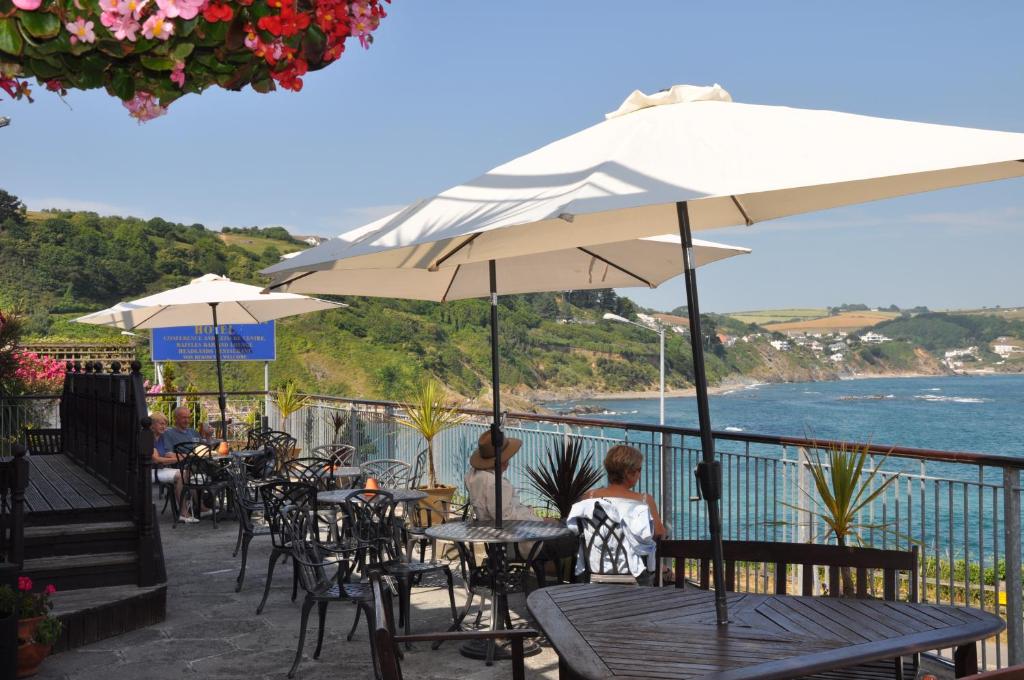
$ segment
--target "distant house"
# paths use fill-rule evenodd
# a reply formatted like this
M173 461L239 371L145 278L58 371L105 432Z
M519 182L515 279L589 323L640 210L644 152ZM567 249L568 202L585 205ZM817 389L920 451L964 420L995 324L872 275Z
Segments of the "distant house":
M861 341L868 344L878 344L889 341L892 339L874 331L870 331L859 337Z
M737 341L736 337L724 333L720 333L716 335L724 347L732 347Z
M809 346L812 351L816 353L822 352L824 348L821 343L815 340L811 342Z
M991 345L991 350L1004 359L1009 357L1014 354L1024 353L1024 348L1021 341L1015 338L1005 337L999 337Z
M788 341L782 340L771 340L770 343L772 347L779 351L790 351L790 345Z
M831 354L829 358L832 362L837 363L842 362L844 358L844 354L841 352L837 352L832 354Z
M846 348L845 342L835 342L828 345L828 350L833 353L840 352Z
M972 346L967 348L960 348L951 350L947 350L944 354L945 359L950 359L959 358L967 356L972 356L976 357L978 350L977 346Z

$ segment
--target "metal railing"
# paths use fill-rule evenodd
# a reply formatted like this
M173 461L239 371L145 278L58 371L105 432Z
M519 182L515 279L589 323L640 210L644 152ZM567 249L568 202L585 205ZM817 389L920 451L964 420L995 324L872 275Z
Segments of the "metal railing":
M810 452L828 446L866 447L882 470L872 483L876 487L895 476L886 490L863 510L859 522L876 527L862 532L864 546L907 550L916 545L922 558L917 589L923 602L973 606L1002 615L1007 621L1007 631L979 646L982 667L997 668L1024 661L1024 622L1021 599L1021 501L1020 472L1024 458L965 452L940 451L765 436L731 432L715 432L715 445L723 470L722 514L724 538L734 540L829 542L825 524L807 510L815 493L808 469ZM701 455L699 433L693 429L530 414L508 414L505 423L507 435L523 440L522 450L513 460L508 475L527 503L544 504L531 490L525 470L541 464L547 453L568 438L580 440L598 467L607 448L626 442L644 452L645 465L638 489L654 496L673 539L707 539L705 504L693 502L697 486L692 471ZM305 407L283 420L270 397L261 392L231 395L228 402L228 415L237 423L266 415L271 427L288 431L297 438L304 455L323 444L350 443L364 459L397 458L411 462L426 444L416 432L395 422L402 414L401 404L313 395ZM477 439L489 427L489 411L464 410L469 420L435 439L437 472L442 482L460 487ZM755 569L736 580L754 590L765 576ZM208 413L215 413L215 394L192 395ZM162 403L185 396L161 395Z

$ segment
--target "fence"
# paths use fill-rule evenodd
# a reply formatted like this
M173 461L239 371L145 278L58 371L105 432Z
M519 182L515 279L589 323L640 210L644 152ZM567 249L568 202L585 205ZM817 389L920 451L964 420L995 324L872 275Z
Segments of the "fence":
M873 446L867 447L882 472L871 482L874 489L893 478L883 493L866 506L858 520L864 545L889 549L918 548L922 557L918 589L923 602L976 606L1005 616L1008 631L980 645L980 662L990 669L1024 661L1024 622L1021 603L1021 504L1020 473L1024 459L982 454ZM531 491L525 469L541 465L546 453L570 438L580 440L598 466L605 450L626 441L645 453L645 465L639 489L654 496L674 539L707 539L705 505L696 498L696 481L691 472L701 455L699 433L691 429L512 413L505 420L506 433L525 442L507 474L527 502L540 505L543 501ZM825 524L809 511L815 494L807 465L816 450L835 443L717 431L714 444L723 470L722 529L725 539L798 542L829 542ZM231 395L227 413L238 421L266 415L272 427L292 432L305 454L324 444L343 442L353 445L363 458L399 458L410 462L426 446L419 434L395 421L402 411L398 404L313 396L301 410L284 419L264 393ZM440 434L435 443L439 479L462 489L462 479L478 438L490 425L488 412L467 410L466 423ZM750 570L736 579L754 590L765 574ZM190 395L211 413L215 413L215 395ZM159 399L182 399L186 395L164 395ZM19 416L7 414L8 421L15 422Z

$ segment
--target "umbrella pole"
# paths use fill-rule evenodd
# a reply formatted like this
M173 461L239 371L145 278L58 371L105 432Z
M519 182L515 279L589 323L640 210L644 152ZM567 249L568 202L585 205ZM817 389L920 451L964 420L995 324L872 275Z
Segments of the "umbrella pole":
M220 433L222 441L227 441L226 418L226 400L223 383L220 345L219 338L217 314L217 307L218 303L210 303L212 311L213 329L215 348L216 368L218 384L218 401L221 418L221 424Z
M721 487L721 474L720 465L715 456L714 439L711 429L700 319L696 277L696 262L693 255L691 225L690 227L687 202L677 202L677 215L681 241L695 385L702 453L702 459L695 471L698 481L698 487L707 505L707 516L712 547L716 618L719 625L728 624L720 507Z
M498 302L496 278L496 260L489 260L490 299L491 307L490 314L491 336L492 389L493 421L491 425L491 440L496 453L494 465L495 487L495 495L494 524L497 529L502 528L502 485L501 452L503 441L503 435L500 428L500 397L498 335Z

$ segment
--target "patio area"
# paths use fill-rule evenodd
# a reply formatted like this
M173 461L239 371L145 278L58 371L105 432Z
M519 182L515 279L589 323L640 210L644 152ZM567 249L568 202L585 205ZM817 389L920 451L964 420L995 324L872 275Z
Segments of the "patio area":
M259 537L251 543L246 580L242 592L233 592L240 560L231 556L236 536L236 524L224 520L216 530L210 521L172 528L169 512L160 518L168 578L167 617L163 623L49 657L37 678L69 680L130 680L134 679L161 680L186 676L209 678L284 679L293 660L298 637L300 602L290 602L291 574L289 565L279 565L265 610L258 616L254 613L261 597L270 545L269 537ZM356 607L340 602L329 606L322 658L314 660L316 621L312 616L303 660L295 676L301 680L347 678L372 680L373 674L364 619L351 643L345 640ZM423 642L407 653L402 666L405 677L429 679L458 678L467 680L511 677L510 663L502 660L489 669L483 662L461 656L457 644L448 642L435 652ZM412 611L414 632L440 632L450 625L446 589L421 585L413 590ZM526 659L528 678L558 678L558 657L548 645L539 654ZM514 617L525 617L525 600L521 595L510 598ZM465 602L458 580L458 605Z

